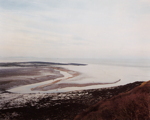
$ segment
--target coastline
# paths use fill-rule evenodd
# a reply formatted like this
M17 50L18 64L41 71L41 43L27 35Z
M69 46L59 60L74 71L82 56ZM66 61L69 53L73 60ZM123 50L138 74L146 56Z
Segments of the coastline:
M39 119L44 120L51 120L49 119L56 120L71 120L75 118L75 116L81 113L86 109L100 101L104 101L114 97L115 96L120 94L127 93L131 90L135 88L143 83L143 81L138 81L134 80L127 84L121 85L108 83L107 80L104 84L104 82L100 83L103 88L101 87L97 88L94 86L101 86L99 85L95 85L98 83L91 83L86 79L90 76L88 76L85 79L84 73L85 67L83 71L83 72L79 70L80 71L76 70L84 67L78 66L80 67L76 66L77 69L70 69L69 70L70 66L44 66L32 66L28 67L25 65L22 70L17 68L20 72L19 74L23 75L28 73L22 71L30 69L33 70L33 73L30 72L29 76L33 76L42 75L38 72L43 73L43 71L45 76L49 75L48 77L55 75L60 75L60 76L65 78L66 79L58 78L55 79L50 81L52 82L44 85L41 85L37 87L33 87L32 90L34 93L28 92L30 93L12 93L8 91L3 91L0 95L0 108L0 119L4 120L8 117L8 120L17 120L21 119L28 120L35 120ZM49 90L49 87L53 85L61 85L62 88L63 84L65 88L71 88L66 90L67 92L63 91L63 88L57 91L57 88L53 91L50 90L53 93L48 93L48 91L45 92L43 88L48 87L46 90ZM114 81L111 83L118 83L123 82L119 80L118 81ZM63 72L66 74L69 74L69 76L64 75L60 73ZM99 69L102 70L108 66L105 67L101 66L103 68ZM13 75L9 73L9 71L7 75L11 76ZM96 79L91 77L90 77L89 80ZM2 73L6 73L6 68ZM81 80L80 84L77 84L79 80ZM111 69L115 69L111 65ZM73 89L75 87L73 86L78 86L77 88ZM90 71L90 67L88 67L89 72ZM3 75L1 75L1 77L6 77ZM106 73L103 70L102 73ZM89 86L90 89L86 89ZM41 90L39 91L41 92L37 91L36 90ZM30 68L34 67L34 69ZM14 70L9 70L12 71ZM16 77L16 72L15 75ZM18 72L17 75L18 77ZM83 81L86 80L88 81ZM83 89L78 89L81 88Z
M49 67L22 67L16 68L10 67L12 68L8 68L2 69L0 71L1 73L0 80L1 78L0 83L1 83L0 86L0 90L8 90L8 89L24 85L30 85L28 84L38 83L43 81L52 80L58 78L63 77L63 76L60 72L53 69Z
M74 119L76 115L82 112L90 106L98 102L99 101L106 100L121 93L124 93L129 91L138 86L144 82L136 82L125 85L107 88L84 90L75 91L62 93L34 93L24 94L10 93L6 93L0 94L1 99L0 104L0 117L2 120L6 117L12 120L19 119L29 120L30 119L36 120L38 119L45 120L49 118L51 119L62 120L67 119L65 120L70 120Z
M70 76L66 78L69 78L73 76L71 75L75 76L79 75L79 73L74 71L68 70L58 66L63 65L63 66L68 65L74 65L78 66L80 65L84 65L86 64L68 63L61 63L43 62L14 62L12 63L0 63L1 68L0 71L0 91L2 91L14 89L20 86L21 87L25 86L25 85L29 86L28 85L41 83L41 84L45 82L45 84L50 83L53 81L55 81L55 83L60 81L59 78L62 78L66 76Z
M117 80L109 82L95 82L83 80L85 83L79 82L78 84L76 81L80 80L80 79L83 74L84 73L80 72L70 69L66 68L69 66L67 65L72 65L78 67L84 68L85 64L70 63L68 64L55 63L39 62L19 62L15 63L1 63L0 65L4 67L4 66L7 68L3 69L0 69L1 73L0 75L1 79L0 83L2 83L0 86L1 90L7 90L8 92L23 93L40 93L38 92L45 93L49 93L62 92L73 91L74 89L71 88L75 88L75 90L78 90L85 89L89 87L92 87L100 85L102 86L106 85L113 84L120 82L122 80Z

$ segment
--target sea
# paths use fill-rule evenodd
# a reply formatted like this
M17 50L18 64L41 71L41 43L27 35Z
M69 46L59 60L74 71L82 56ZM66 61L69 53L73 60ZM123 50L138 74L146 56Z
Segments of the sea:
M1 59L0 62L20 62L39 61L46 62L65 63L77 63L88 64L84 66L78 66L68 65L62 66L62 67L82 73L83 74L79 76L72 79L66 80L68 81L63 81L63 83L75 83L79 84L90 83L103 83L100 85L94 85L82 87L68 87L57 90L47 91L48 92L64 92L78 90L93 89L100 88L115 87L113 86L123 85L137 81L146 81L150 80L150 61L146 59L90 59L72 59L52 58L6 58L5 59ZM113 84L109 84L107 83L112 83L118 80L119 80L121 80L118 82Z

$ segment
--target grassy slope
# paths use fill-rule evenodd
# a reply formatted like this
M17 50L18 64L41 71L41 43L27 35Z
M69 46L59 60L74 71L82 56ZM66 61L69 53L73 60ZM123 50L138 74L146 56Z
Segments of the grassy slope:
M150 81L146 82L145 82L139 86L128 92L124 93L122 93L108 100L98 102L98 103L92 106L82 113L76 116L77 117L73 120L149 120L150 118Z

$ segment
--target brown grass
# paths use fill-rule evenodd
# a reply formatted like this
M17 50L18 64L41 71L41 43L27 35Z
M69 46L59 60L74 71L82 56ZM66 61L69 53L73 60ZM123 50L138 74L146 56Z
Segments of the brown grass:
M98 102L98 103L92 106L82 113L76 116L74 120L150 120L150 81L144 83L130 91L129 92L120 94L108 100Z

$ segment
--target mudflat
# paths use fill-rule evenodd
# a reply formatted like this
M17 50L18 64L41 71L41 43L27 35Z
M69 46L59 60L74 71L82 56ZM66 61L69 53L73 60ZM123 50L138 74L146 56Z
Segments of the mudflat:
M42 62L18 62L16 63L0 63L1 68L0 69L0 91L3 91L20 86L38 83L41 82L40 86L39 84L31 87L31 88L26 87L32 94L34 90L35 91L45 91L54 90L70 87L84 87L89 86L96 85L113 84L119 82L121 79L111 82L106 83L108 82L103 83L99 82L76 83L72 82L72 83L63 82L65 79L65 81L70 79L81 75L82 73L64 68L67 65L75 65L77 66L82 65L82 66L86 64L69 63L67 64L56 63ZM69 75L69 77L67 77L60 71L62 71ZM42 82L46 82L44 81L49 81L46 83L42 83ZM32 92L30 91L31 89L32 91Z
M60 72L60 70L66 70L63 68L57 66L60 65L85 65L83 64L77 64L73 63L63 64L59 63L43 62L16 62L12 63L0 63L0 91L6 90L11 88L23 85L26 85L41 82L49 80L53 80L57 78L63 77L63 76Z
M10 68L0 69L0 90L6 90L10 88L22 85L33 84L31 83L36 83L48 80L52 80L63 76L59 71L57 71L52 67L18 67L12 68L12 67Z

